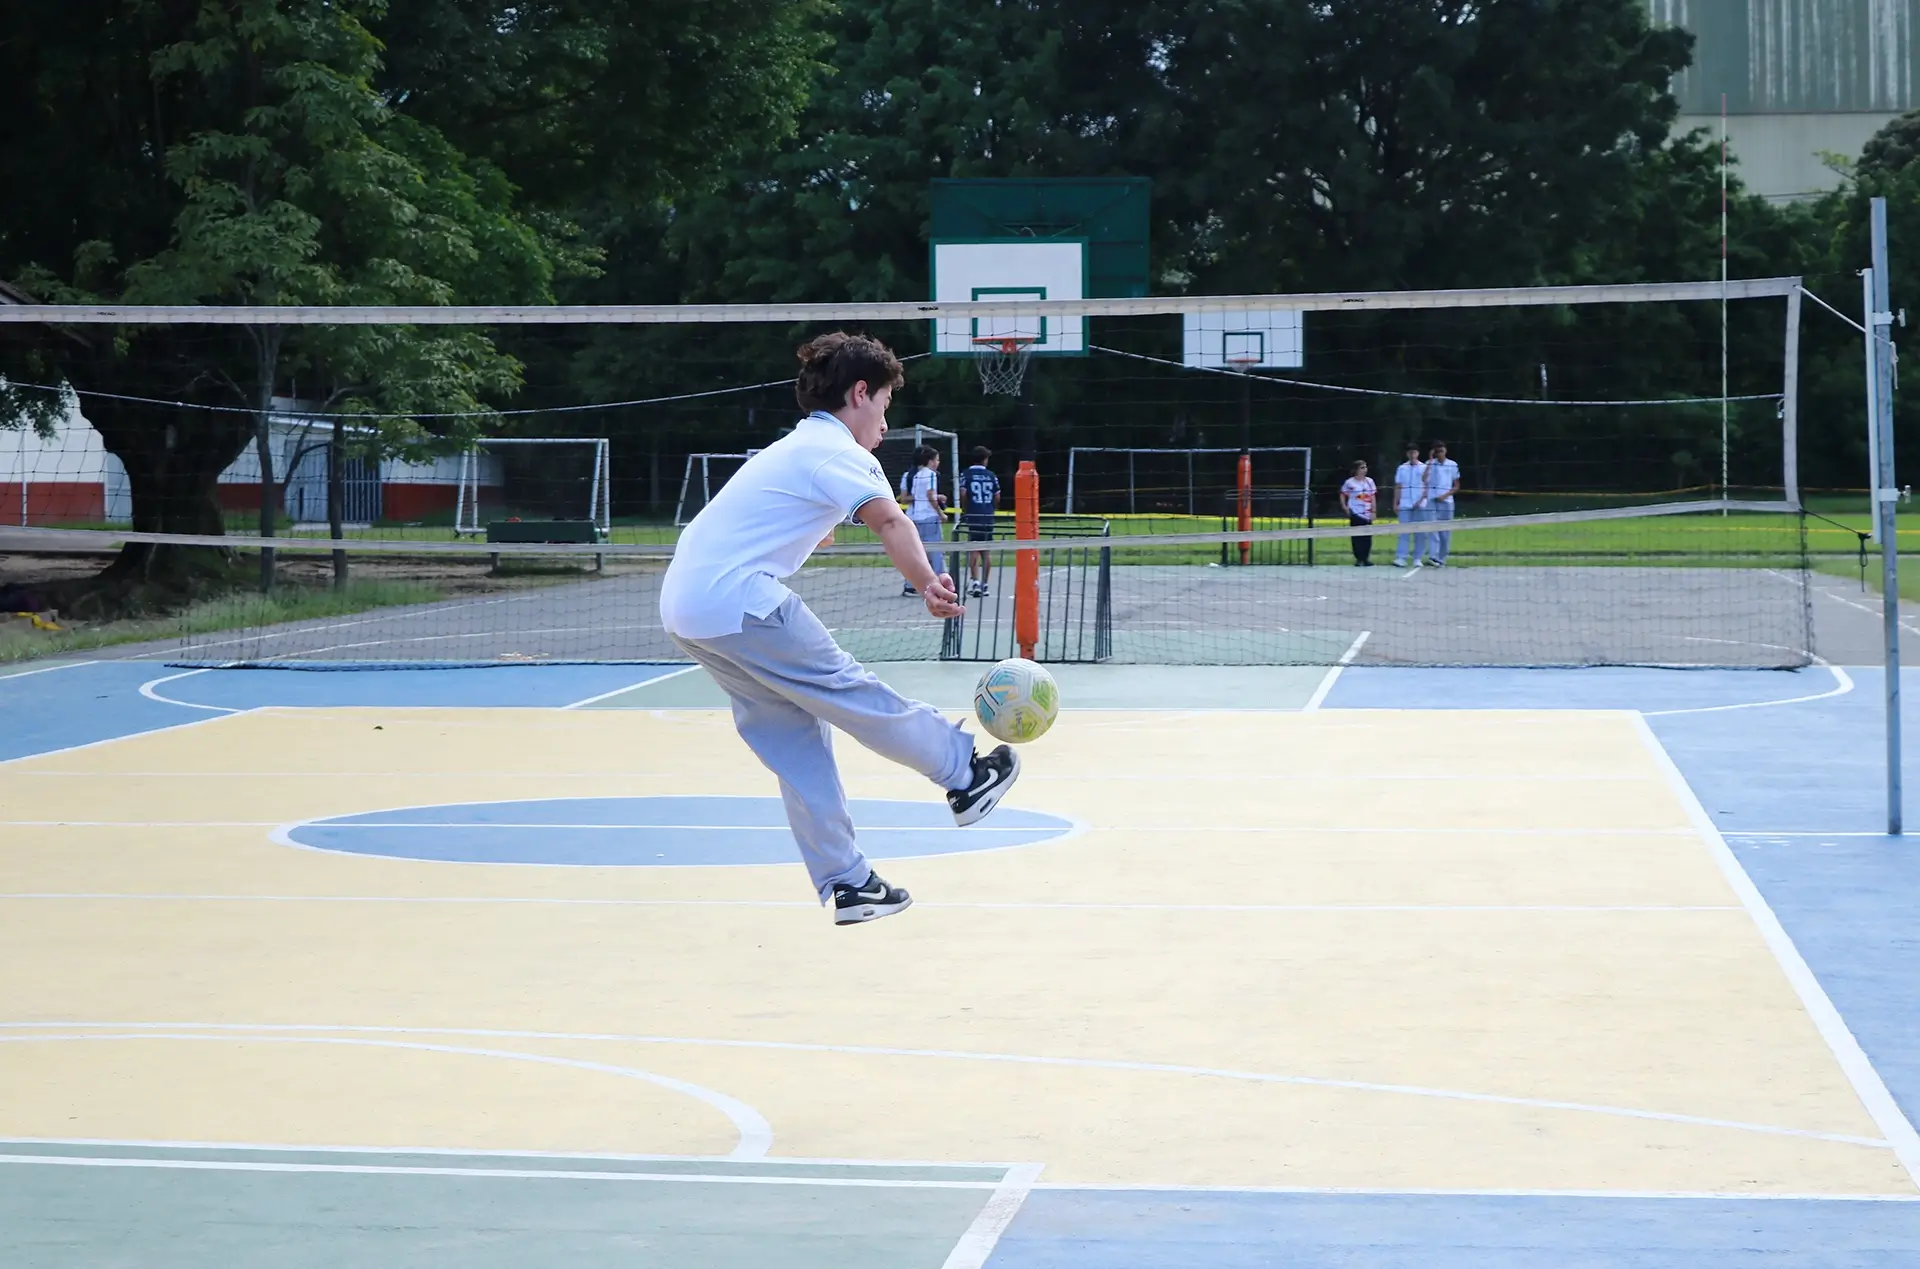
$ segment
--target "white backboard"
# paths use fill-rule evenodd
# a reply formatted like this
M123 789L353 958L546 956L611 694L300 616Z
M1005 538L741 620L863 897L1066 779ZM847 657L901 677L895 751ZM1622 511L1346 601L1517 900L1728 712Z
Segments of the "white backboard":
M1081 240L1047 240L934 242L932 252L933 300L940 301L1023 299L1075 300L1086 297L1086 244ZM975 337L1019 336L1033 339L1032 351L1037 354L1084 354L1086 350L1085 317L1072 316L935 319L934 327L935 352L945 354L973 354L979 351Z
M1302 313L1296 309L1210 311L1184 314L1183 361L1189 367L1215 369L1281 369L1302 367L1304 360Z

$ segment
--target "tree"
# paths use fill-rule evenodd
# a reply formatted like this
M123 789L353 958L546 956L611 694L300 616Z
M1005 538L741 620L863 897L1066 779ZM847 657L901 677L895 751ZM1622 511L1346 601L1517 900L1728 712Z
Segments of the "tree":
M238 0L200 7L172 25L155 6L134 6L151 24L89 52L64 49L94 72L74 80L58 62L39 72L47 125L77 130L101 160L123 167L89 179L68 260L24 251L57 243L56 208L31 207L29 241L7 243L16 268L37 293L68 302L307 304L538 302L549 298L556 271L582 263L560 236L514 212L511 186L495 168L460 154L435 130L391 109L373 87L380 51L365 22L380 12L377 1ZM365 416L364 443L381 451L418 450L456 440L460 427L423 428L415 414L481 413L518 385L518 366L480 333L440 328L267 326L236 328L80 328L39 338L31 353L84 389L182 403L177 408L89 396L88 416L128 471L136 529L219 534L215 481L250 440L262 471L261 533L273 532L274 457L266 439L272 396L295 379L339 413ZM193 559L130 545L115 568L144 577ZM114 146L84 116L101 109L133 138ZM78 36L49 6L34 15L60 35ZM130 204L131 216L115 217L112 194Z

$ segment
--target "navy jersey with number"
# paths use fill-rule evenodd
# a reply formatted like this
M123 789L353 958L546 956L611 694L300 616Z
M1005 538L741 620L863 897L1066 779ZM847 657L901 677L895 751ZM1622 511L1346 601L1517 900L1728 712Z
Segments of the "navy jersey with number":
M986 466L976 465L968 468L963 475L963 486L966 500L964 518L971 521L992 522L996 500L1000 491L1000 484L994 473Z

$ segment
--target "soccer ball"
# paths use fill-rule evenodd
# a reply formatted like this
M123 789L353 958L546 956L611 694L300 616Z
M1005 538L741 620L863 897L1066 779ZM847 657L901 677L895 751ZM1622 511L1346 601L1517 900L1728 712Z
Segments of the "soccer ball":
M1033 661L1021 658L1011 658L995 664L980 679L974 695L974 711L982 727L996 739L1017 744L1031 741L1046 733L1056 719L1059 703L1058 686L1048 671Z

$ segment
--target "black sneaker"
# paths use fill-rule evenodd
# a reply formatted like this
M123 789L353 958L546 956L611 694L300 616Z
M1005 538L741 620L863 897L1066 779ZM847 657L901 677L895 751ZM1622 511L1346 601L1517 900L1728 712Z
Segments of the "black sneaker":
M918 593L915 587L910 584L906 584L901 591L902 596L916 596Z
M833 890L835 924L840 925L868 922L900 912L911 905L911 895L903 889L891 886L871 871L868 880L858 887L845 884L836 885Z
M972 780L967 788L947 791L947 800L958 826L968 826L984 818L994 809L1017 778L1020 770L1020 760L1011 747L1003 743L984 757L976 755L972 761Z

